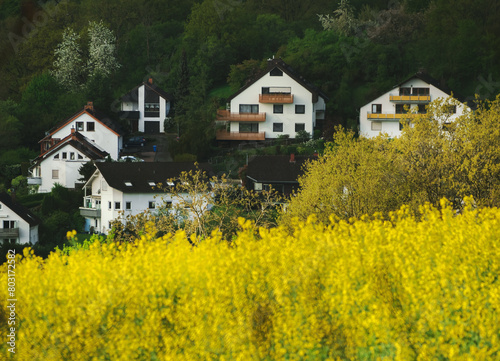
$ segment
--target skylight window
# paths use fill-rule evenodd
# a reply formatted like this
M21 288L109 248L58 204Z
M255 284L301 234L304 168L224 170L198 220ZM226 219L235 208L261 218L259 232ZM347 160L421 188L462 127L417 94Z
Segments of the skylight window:
M125 181L124 184L128 187L132 187L132 182L128 181Z
M150 181L148 182L149 186L154 187L156 186L156 183L154 181Z

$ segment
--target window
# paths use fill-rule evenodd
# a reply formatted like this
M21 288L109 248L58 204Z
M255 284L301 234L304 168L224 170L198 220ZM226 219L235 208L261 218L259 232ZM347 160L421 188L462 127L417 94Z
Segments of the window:
M95 131L95 122L87 122L87 131Z
M128 181L124 181L125 186L130 187L132 187L132 182Z
M283 72L278 68L275 68L270 71L270 76L283 76Z
M67 152L63 152L62 155L62 159L67 159Z
M155 201L149 201L148 204L148 208L150 209L154 209L155 207Z
M165 207L168 209L172 208L172 201L166 201L165 203Z
M305 114L305 105L301 105L297 104L296 106L295 104L295 113L298 114Z
M75 160L75 154L76 153L72 152L70 154L70 160Z
M273 123L273 132L283 132L283 123Z
M258 182L254 183L254 190L257 191L262 191L263 188L262 183L256 183Z
M371 122L371 130L374 131L381 131L382 129L382 123L380 122Z
M411 88L409 87L400 87L399 94L401 96L407 96L411 95Z
M121 203L119 202L115 202L115 210L119 210L121 207Z
M240 121L239 126L239 132L242 133L258 133L259 131L259 124L257 123L241 123Z
M145 89L145 95L144 116L147 117L160 117L160 99L159 94L152 90L147 87Z
M413 90L412 95L421 96L428 96L429 94L429 88L418 88L414 87Z
M78 158L79 160L83 160L83 156L80 154L78 154Z
M148 181L148 185L151 187L156 187L156 183L153 181Z
M59 170L52 170L52 179L59 179Z
M59 153L55 155L54 158L55 160L59 160Z
M295 132L297 132L305 130L305 124L303 123L296 123L295 126Z
M291 87L262 87L262 94L291 94Z
M456 112L456 105L448 105L447 107L446 105L445 112L451 114L455 114Z
M421 114L426 114L427 112L426 105L424 104L418 104L418 113Z
M112 203L110 200L108 203L108 209L111 210L112 208Z
M396 114L404 114L408 113L410 108L410 104L396 104Z
M259 113L259 105L257 104L240 104L239 107L239 112L242 113Z
M375 114L381 114L382 112L382 105L380 104L372 104L372 113Z
M84 122L76 122L76 130L79 131L83 131L84 129Z
M274 104L273 107L273 113L276 114L283 114L283 105L281 104Z
M125 207L126 210L131 210L131 202L129 201L127 201Z

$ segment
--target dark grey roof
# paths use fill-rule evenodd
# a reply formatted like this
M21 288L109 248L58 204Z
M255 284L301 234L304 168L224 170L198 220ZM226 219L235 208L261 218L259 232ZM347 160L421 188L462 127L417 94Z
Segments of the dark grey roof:
M33 161L33 165L31 167L38 165L42 161L65 145L69 144L92 160L105 159L109 154L109 153L100 148L94 143L77 131L69 135L62 139L56 144L51 147L45 152L41 154Z
M281 58L273 59L268 61L268 65L266 70L258 74L255 78L251 79L241 88L235 93L228 98L229 101L241 93L262 77L274 69L278 68L300 84L305 88L312 93L313 101L314 102L318 101L318 96L320 96L326 100L327 102L328 98L322 91L312 84L308 82L301 76L290 66L283 61Z
M192 162L96 162L95 165L109 186L125 193L158 193L159 189L149 184L151 181L156 184L160 183L164 186L168 185L166 180L178 178L183 171L196 171L196 164ZM209 177L213 176L213 172L209 164L198 164L198 169L205 171Z
M304 166L307 162L317 158L310 156L295 156L293 162L290 161L292 157L285 155L266 155L262 156L257 156L249 161L247 171L247 177L259 183L298 183L298 179L304 172Z
M143 85L163 98L169 101L173 101L173 96L157 86L148 82L142 82L142 83L135 87L121 98L123 102L137 102L138 100L138 88L142 86Z
M31 226L35 226L41 223L39 218L26 208L20 204L13 201L11 196L4 192L0 192L0 202L10 209L14 212L24 220Z

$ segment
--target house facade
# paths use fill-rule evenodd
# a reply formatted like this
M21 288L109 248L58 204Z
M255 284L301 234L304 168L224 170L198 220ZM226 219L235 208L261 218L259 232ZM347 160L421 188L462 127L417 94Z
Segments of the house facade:
M399 84L389 91L360 108L360 135L367 137L374 137L382 133L386 133L390 137L397 137L401 135L402 127L401 119L409 113L418 114L425 114L427 105L431 102L439 98L446 99L452 95L452 92L437 81L424 72L418 72L413 76ZM463 114L466 108L464 104L461 106L450 105L450 121Z
M27 209L14 201L11 196L4 192L0 193L0 242L3 244L34 244L38 242L38 227L40 223L39 219Z
M111 221L129 215L135 215L148 210L155 211L163 202L170 203L173 207L178 201L168 191L168 180L178 177L184 171L197 170L195 163L177 162L103 162L95 164L96 170L84 187L84 205L80 209L80 213L85 219L85 231L107 234L111 228ZM199 168L211 174L210 168L205 165L200 165Z
M308 83L290 67L280 59L273 59L268 61L268 69L251 81L228 99L228 104L225 110L218 110L216 122L218 129L215 136L218 141L256 141L277 138L284 135L295 138L296 133L302 130L312 135L318 120L324 119L327 96L312 85Z
M76 188L81 177L79 170L82 165L90 161L104 160L109 155L106 151L74 129L72 127L71 134L64 138L37 157L33 162L29 170L31 175L28 179L28 185L38 185L38 192L43 193L50 192L56 183L68 188Z
M158 133L164 133L164 124L165 120L170 114L173 97L162 89L153 84L153 80L151 77L148 82L144 82L122 97L120 118L128 120L131 132Z

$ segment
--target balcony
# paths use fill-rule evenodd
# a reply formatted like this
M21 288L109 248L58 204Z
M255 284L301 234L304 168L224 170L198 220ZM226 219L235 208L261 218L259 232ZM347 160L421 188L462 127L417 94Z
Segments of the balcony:
M265 140L265 132L229 132L225 130L218 130L216 133L216 139L219 140L227 140L248 141L256 141Z
M80 210L80 214L82 217L95 218L100 218L101 216L101 209L95 208L80 207L79 210Z
M398 102L405 103L426 103L430 102L431 99L430 95L390 95L390 101L400 103Z
M260 94L259 97L259 102L262 103L290 104L293 103L293 95L291 94Z
M27 184L30 185L40 185L42 184L42 180L41 177L28 177L27 180Z
M18 238L19 236L19 228L0 228L0 239L11 238Z
M264 122L266 119L266 113L232 113L227 110L217 110L217 121L235 121L242 122L240 121L247 122L245 121L252 122Z
M368 113L367 116L368 120L373 120L377 121L384 120L388 120L399 121L401 118L406 117L414 117L422 114L408 113Z

